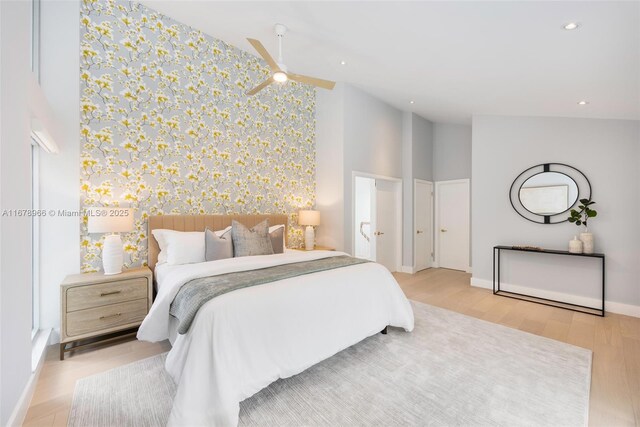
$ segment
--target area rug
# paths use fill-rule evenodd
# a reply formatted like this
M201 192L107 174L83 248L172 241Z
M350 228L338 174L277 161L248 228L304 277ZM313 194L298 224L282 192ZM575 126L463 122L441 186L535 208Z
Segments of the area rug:
M377 334L294 377L279 380L241 404L240 425L271 426L464 426L487 425L514 426L587 426L591 369L591 351L420 303L412 302L415 315L415 329L411 334L391 327L387 335ZM166 353L79 380L76 386L68 423L71 427L100 426L164 426L171 409L175 386L163 367Z

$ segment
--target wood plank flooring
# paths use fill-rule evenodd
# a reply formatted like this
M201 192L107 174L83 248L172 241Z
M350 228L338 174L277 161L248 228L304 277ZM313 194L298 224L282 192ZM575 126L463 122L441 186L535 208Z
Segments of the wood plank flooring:
M629 426L640 425L640 319L621 315L609 314L603 318L493 295L490 291L469 286L470 274L444 269L428 269L413 275L401 273L394 274L408 298L444 308L474 317L590 349L594 352L590 406L590 426ZM96 350L87 350L73 354L64 361L58 361L57 346L50 346L24 425L29 427L66 426L75 383L78 379L167 351L170 347L167 342L153 344L136 341L130 341Z

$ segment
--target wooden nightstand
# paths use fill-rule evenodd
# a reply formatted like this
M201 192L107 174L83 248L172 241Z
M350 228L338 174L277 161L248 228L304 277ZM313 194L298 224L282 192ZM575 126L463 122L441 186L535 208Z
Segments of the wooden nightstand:
M315 245L313 250L320 250L335 251L335 248L327 247L323 246ZM292 249L301 251L305 251L307 250L303 247L301 248L292 248Z
M126 270L116 275L105 275L101 273L76 274L67 276L61 285L61 323L60 360L64 360L64 353L73 350L98 343L103 344L110 341L123 338L120 336L88 343L66 347L71 343L134 328L140 325L147 314L152 304L153 294L153 283L151 270L147 267Z

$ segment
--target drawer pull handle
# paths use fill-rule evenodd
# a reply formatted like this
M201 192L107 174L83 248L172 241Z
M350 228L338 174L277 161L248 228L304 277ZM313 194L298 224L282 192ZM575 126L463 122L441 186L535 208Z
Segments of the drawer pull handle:
M117 313L113 314L104 316L102 316L98 319L102 320L115 317L121 316L121 313Z
M105 292L100 294L101 297L117 294L121 293L122 291L120 290L116 290L118 291Z

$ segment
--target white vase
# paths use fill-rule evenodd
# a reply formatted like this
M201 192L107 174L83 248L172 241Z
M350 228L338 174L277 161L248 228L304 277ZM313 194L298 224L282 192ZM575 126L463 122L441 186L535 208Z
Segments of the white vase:
M588 254L593 254L594 252L594 238L593 234L587 231L586 231L580 234L580 240L582 241L583 245L583 253Z
M124 253L122 240L118 234L114 234L105 236L102 253L102 257L104 273L106 275L118 274L122 272Z
M569 252L579 254L583 253L583 242L576 237L578 236L574 236L573 240L569 240Z
M304 236L305 238L305 249L308 250L312 250L314 249L315 241L315 234L313 226L308 226L306 227Z

